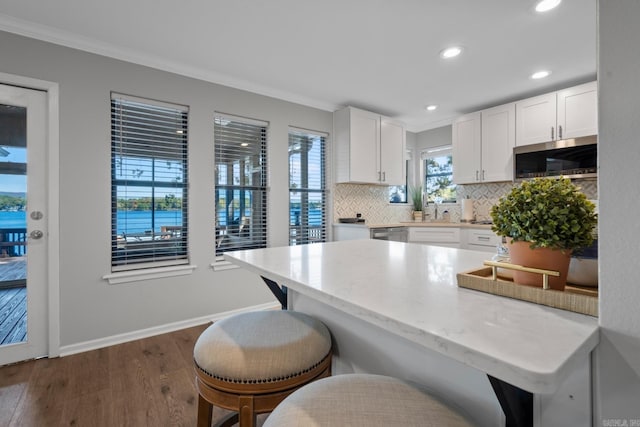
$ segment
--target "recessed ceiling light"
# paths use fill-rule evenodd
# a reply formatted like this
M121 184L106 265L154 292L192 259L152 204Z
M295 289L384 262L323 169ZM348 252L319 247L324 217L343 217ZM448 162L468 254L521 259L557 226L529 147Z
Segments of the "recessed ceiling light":
M462 51L462 47L457 46L453 46L445 49L440 52L440 57L447 59L455 57L459 55Z
M428 111L433 111L437 109L437 105L429 105L424 108Z
M541 79L546 77L550 75L550 72L545 70L544 70L533 73L530 77L532 79Z
M546 12L558 6L561 2L561 0L541 0L536 4L535 9L538 12Z

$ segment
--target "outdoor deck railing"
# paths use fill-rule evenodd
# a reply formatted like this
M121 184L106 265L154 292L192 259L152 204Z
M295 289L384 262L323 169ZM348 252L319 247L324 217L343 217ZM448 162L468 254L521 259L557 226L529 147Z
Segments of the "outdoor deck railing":
M26 228L0 228L0 256L5 257L10 256L8 257L22 256L26 254L27 234Z

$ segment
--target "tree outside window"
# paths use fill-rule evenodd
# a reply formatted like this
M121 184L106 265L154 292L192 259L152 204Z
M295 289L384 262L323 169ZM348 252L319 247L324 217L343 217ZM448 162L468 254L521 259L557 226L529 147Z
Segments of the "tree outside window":
M456 186L453 182L453 167L451 149L447 147L434 150L427 152L427 156L424 161L425 179L425 192L428 202L434 202L438 203L447 202L451 203L456 201Z

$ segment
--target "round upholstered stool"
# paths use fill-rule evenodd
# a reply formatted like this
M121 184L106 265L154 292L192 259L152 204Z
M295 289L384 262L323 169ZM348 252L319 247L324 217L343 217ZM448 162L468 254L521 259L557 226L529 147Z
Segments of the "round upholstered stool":
M235 315L216 322L204 331L195 343L194 352L196 383L199 392L198 415L198 427L210 427L213 405L234 411L233 415L217 425L230 426L239 421L241 427L254 427L256 414L270 412L286 397L297 389L313 381L330 375L331 361L331 339L329 331L320 321L302 313L290 311L261 311Z
M285 399L267 418L263 427L335 427L339 426L362 427L414 426L418 427L469 427L473 426L463 416L423 390L401 380L385 376L365 374L345 374L323 379L303 387Z

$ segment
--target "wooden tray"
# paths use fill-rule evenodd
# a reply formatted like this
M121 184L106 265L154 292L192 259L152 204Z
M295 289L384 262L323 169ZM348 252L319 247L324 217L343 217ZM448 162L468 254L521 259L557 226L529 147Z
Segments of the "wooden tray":
M495 274L496 267L511 269L519 269L524 267L511 264L487 261L485 264L490 266L483 267L470 271L457 274L458 286L488 293L512 298L597 317L598 313L598 292L597 288L579 286L571 284L567 284L564 291L515 284L511 279Z

